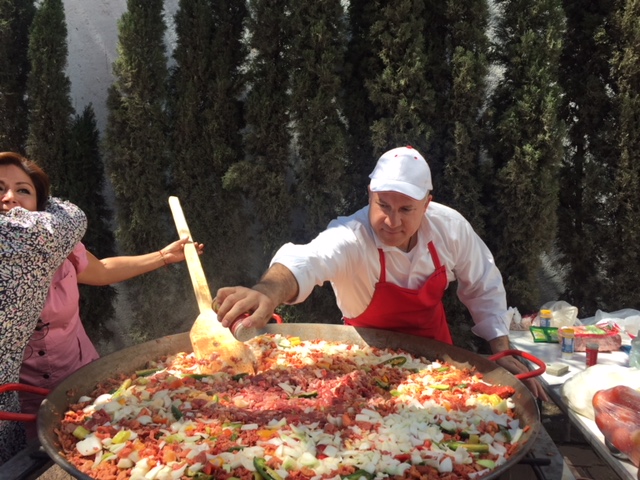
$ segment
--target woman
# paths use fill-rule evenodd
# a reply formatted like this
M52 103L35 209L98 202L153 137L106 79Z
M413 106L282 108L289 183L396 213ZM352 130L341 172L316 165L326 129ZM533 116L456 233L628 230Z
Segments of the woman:
M99 355L84 329L79 314L79 302L80 298L78 284L102 286L120 282L177 262L185 261L184 246L190 239L184 238L168 245L159 251L137 256L124 256L99 259L86 250L84 245L78 241L71 253L54 274L45 303L24 353L22 367L20 371L20 383L36 386L52 390L64 379L79 368L99 358ZM22 413L36 413L42 400L41 396L20 392ZM19 200L14 206L21 206L29 210L34 210L39 206L32 202L21 204ZM36 436L35 423L26 424L28 436ZM203 245L196 242L195 245L200 255L203 250ZM39 193L38 198L46 198L48 191Z
M171 243L159 251L137 256L124 256L99 259L86 250L82 243L78 243L68 257L54 274L44 307L24 353L23 362L20 372L20 383L37 386L51 390L72 373L81 367L99 358L99 354L86 333L81 321L79 307L80 294L78 284L102 286L120 282L174 263L184 261L184 245L190 240L186 238ZM41 396L20 392L22 413L36 413L43 399ZM28 437L35 436L35 424L31 423L26 425ZM195 243L197 250L202 253L203 245Z
M18 382L23 352L36 325L46 297L52 275L84 235L87 223L84 213L74 205L54 198L48 198L49 180L46 174L34 163L16 153L2 152L0 156L0 360L0 384ZM25 446L25 433L22 423L0 421L0 464L5 462ZM11 392L0 396L0 409L9 412L20 412L17 393Z

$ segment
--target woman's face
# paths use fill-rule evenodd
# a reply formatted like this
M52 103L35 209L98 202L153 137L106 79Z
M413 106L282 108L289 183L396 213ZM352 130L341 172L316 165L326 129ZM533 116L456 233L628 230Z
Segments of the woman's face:
M9 164L7 165L0 165L0 194L1 210L3 214L15 207L19 206L31 211L37 211L37 199L36 190L32 181L28 174L18 167L14 165Z

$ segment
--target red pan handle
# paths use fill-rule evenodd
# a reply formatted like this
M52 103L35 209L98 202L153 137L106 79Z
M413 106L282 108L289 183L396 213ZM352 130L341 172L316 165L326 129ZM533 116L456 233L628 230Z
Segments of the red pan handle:
M489 357L489 360L494 361L509 355L520 356L536 364L539 368L535 370L529 372L517 374L516 373L515 377L521 380L541 375L546 371L546 366L545 362L538 358L526 352L518 350L504 350L493 355Z
M12 391L20 391L37 394L38 395L47 396L50 392L50 390L44 388L18 383L8 383L0 386L0 394ZM0 411L0 420L15 421L24 421L28 422L36 420L37 416L36 414L28 414L9 412Z

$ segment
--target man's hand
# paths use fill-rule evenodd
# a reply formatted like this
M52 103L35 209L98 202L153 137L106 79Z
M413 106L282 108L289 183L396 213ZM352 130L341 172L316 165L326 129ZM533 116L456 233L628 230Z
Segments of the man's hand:
M218 290L213 307L218 315L218 320L226 327L230 327L236 319L244 314L250 314L246 318L242 320L242 326L249 328L260 328L265 326L271 318L277 305L266 295L256 290L240 286L234 287L225 287Z
M286 302L294 300L298 295L298 283L292 272L283 265L276 263L270 267L257 284L252 288L238 286L234 287L226 287L219 289L212 307L218 314L218 318L224 327L230 327L238 317L244 314L250 314L242 320L242 325L247 328L260 328L265 326L272 317L276 307Z
M530 371L527 367L514 356L507 356L497 360L496 363L510 372L515 375L522 373L526 373ZM547 394L538 378L533 377L522 380L522 381L535 397L542 401L548 401L550 400ZM491 349L494 354L510 349L508 338L507 336L502 336L489 341Z

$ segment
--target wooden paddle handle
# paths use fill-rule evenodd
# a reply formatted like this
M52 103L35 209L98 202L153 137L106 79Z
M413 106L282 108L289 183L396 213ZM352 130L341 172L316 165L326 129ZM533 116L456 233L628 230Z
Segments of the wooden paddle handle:
M212 310L212 299L210 291L199 257L196 247L191 241L184 246L184 253L200 312L203 312ZM188 225L182 210L178 197L170 196L169 203L175 224L180 238L188 237L192 240Z

